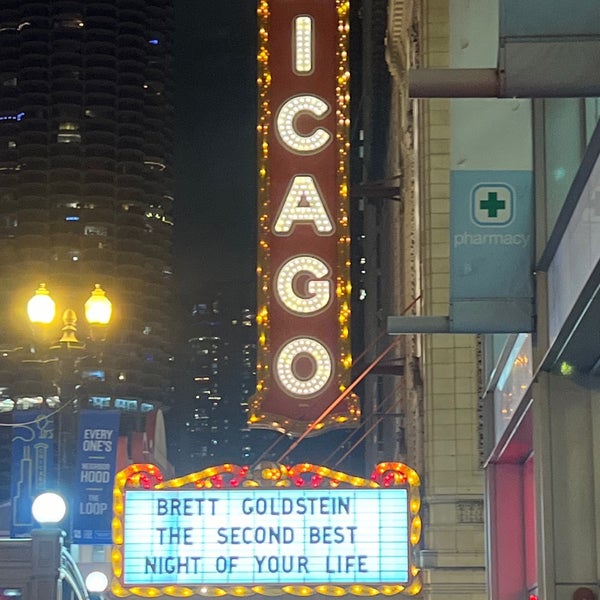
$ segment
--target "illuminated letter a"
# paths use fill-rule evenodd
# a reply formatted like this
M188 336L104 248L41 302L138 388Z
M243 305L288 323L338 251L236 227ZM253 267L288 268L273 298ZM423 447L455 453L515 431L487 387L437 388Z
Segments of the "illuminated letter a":
M289 235L296 222L305 222L312 223L317 234L326 235L333 233L333 225L328 214L315 180L310 175L296 175L293 180L274 225L273 231L279 235Z

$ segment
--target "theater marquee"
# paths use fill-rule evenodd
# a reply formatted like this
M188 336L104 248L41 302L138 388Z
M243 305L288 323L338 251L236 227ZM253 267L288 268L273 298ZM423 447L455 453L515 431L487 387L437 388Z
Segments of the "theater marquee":
M400 593L415 594L422 588L418 570L413 563L413 551L420 538L418 474L401 463L381 463L368 480L308 464L286 467L272 464L250 473L247 467L224 465L163 483L159 469L151 465L132 465L117 475L114 499L113 535L114 539L112 593L120 598L132 594L148 598L162 594L185 597L195 594L208 596L261 594L266 595L290 594L307 595L315 592L326 595L392 595Z
M298 436L344 393L349 384L352 361L350 349L350 246L348 211L349 103L348 39L349 5L348 0L261 0L258 7L259 31L258 217L258 345L257 390L252 400L249 421L251 427L272 429ZM359 419L358 397L350 392L313 431L319 433L335 427L354 427Z

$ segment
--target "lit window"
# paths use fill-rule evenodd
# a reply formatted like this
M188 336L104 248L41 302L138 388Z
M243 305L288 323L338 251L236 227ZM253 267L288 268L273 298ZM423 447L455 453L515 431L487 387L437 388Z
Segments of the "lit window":
M108 233L107 228L108 227L96 225L86 225L84 229L84 235L107 236Z
M105 374L104 370L100 369L87 369L83 370L81 376L84 381L105 381Z
M13 120L20 121L24 118L25 114L24 112L20 112L16 114L0 115L0 121Z
M78 202L74 201L64 201L66 202L61 202L57 204L57 206L72 209L76 209L80 208Z
M146 165L150 170L157 171L164 171L166 167L167 166L163 163L155 161L144 161L144 165Z
M62 122L59 126L57 137L57 143L81 143L81 136L79 132L79 124L72 122Z
M110 397L99 397L93 396L89 398L89 402L93 407L98 408L110 408Z
M76 15L69 16L63 15L57 19L54 25L56 29L62 27L76 29L83 28L85 25L83 21L80 16Z
M136 400L128 399L116 398L114 403L115 407L122 410L131 411L137 411L138 402Z
M150 219L162 219L164 215L164 210L160 207L156 207L150 206L148 210L146 211L145 216Z

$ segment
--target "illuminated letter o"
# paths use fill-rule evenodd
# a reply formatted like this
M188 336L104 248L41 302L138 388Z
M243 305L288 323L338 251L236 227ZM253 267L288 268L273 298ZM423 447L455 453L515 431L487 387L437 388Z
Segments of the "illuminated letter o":
M326 386L332 375L332 359L327 348L317 340L312 338L297 338L285 344L280 350L275 362L276 372L282 387L287 391L296 396L308 397L317 394ZM313 363L312 376L305 378L299 377L295 371L295 361L302 355L308 356Z
M328 266L320 259L310 256L297 256L284 263L276 276L276 288L278 296L283 305L293 313L304 315L318 312L327 306L330 302L332 285L330 281L322 279L330 274ZM296 291L294 284L296 277L302 273L307 273L315 278L308 281L305 286L306 296L300 296Z

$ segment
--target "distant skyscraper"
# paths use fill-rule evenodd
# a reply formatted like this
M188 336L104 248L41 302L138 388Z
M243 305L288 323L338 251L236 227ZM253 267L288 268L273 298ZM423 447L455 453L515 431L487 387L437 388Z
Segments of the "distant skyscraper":
M240 378L240 413L242 418L241 441L241 461L245 464L253 461L256 457L257 438L260 438L259 432L252 432L247 423L249 408L249 401L256 388L256 363L257 357L256 334L256 312L245 307L242 311L241 319L233 321L235 335L234 342L236 350L240 356L239 374Z
M254 310L249 308L224 309L220 298L211 303L202 303L194 305L188 327L185 362L182 366L178 388L181 409L170 418L172 429L185 432L172 444L179 472L189 472L229 461L241 465L253 464L273 439L273 432L263 431L251 431L247 422L250 396L254 393L256 382L256 316ZM176 424L178 417L182 426L178 429Z
M193 306L188 328L186 355L182 359L185 363L181 383L178 389L182 406L181 413L184 420L185 440L180 440L177 461L181 470L196 470L222 462L240 462L240 431L243 418L240 408L238 379L234 373L231 340L231 322L223 316L220 299L209 304L199 303Z
M215 463L215 455L223 450L223 439L228 423L223 423L219 417L227 400L223 398L224 376L228 361L226 336L224 332L218 302L211 305L197 304L192 309L191 336L188 340L188 356L186 372L189 388L184 384L184 390L188 391L184 409L186 414L185 428L188 435L188 448L186 457L192 469L201 468Z
M0 307L0 345L8 349L28 344L28 327L23 307L40 282L44 282L62 306L80 311L95 282L101 284L114 304L115 315L101 364L84 368L84 393L99 405L113 405L132 411L148 410L167 402L170 393L171 333L173 328L171 235L173 131L171 70L173 0L48 1L2 0L0 7ZM13 353L0 364L0 386L6 402L38 392L30 374L18 374Z

